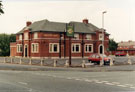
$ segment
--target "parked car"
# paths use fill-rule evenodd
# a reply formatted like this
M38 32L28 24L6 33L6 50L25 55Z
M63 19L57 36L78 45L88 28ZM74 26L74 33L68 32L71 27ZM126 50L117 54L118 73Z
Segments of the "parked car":
M105 54L101 54L95 53L93 54L92 54L88 57L88 61L92 63L97 64L99 65L101 60L102 60L103 57L104 59L104 63L103 61L104 65L109 64L110 64L110 62L111 58L107 57Z
M116 51L115 56L124 56L128 55L124 52L120 51L118 52L117 53Z

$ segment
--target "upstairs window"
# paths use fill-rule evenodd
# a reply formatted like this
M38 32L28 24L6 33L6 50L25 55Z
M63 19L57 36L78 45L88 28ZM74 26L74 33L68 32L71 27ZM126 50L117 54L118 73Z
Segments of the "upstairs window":
M99 34L99 40L104 40L104 35L103 34Z
M87 40L92 40L92 36L89 34L87 34L86 37Z
M78 39L77 40L79 39L79 34L74 34L74 39Z
M27 40L28 40L28 33L24 33L24 39Z
M22 40L22 34L19 35L19 40Z
M38 37L38 33L36 31L34 34L34 39L37 39Z

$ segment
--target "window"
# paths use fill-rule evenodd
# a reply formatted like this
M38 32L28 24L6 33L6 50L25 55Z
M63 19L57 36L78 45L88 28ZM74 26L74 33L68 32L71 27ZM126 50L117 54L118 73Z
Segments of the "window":
M85 44L85 52L88 53L93 52L93 44Z
M22 40L22 34L19 35L19 40Z
M90 34L87 34L86 37L87 40L91 40L92 38Z
M38 33L36 31L34 34L34 39L37 39L38 37Z
M28 40L28 33L24 33L24 39L27 40Z
M17 52L20 53L22 52L22 44L17 44Z
M59 44L57 43L50 43L49 46L49 52L52 53L58 53L59 51Z
M74 39L79 39L79 34L74 34Z
M32 43L31 46L31 52L34 53L38 53L38 47L39 49L38 43Z
M135 48L135 46L132 47Z
M80 44L72 44L72 53L79 53L80 51Z
M99 34L99 40L103 40L104 39L104 35L103 34Z

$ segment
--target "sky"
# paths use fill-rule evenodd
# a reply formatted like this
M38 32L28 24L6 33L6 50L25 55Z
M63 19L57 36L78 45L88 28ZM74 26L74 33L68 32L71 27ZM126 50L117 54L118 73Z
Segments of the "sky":
M4 10L5 14L1 15L0 16L0 33L16 33L26 26L26 21L30 21L33 22L45 19L47 19L50 21L62 22L66 22L75 21L82 22L82 20L86 18L90 21L89 22L95 25L100 28L102 28L102 14L103 10L108 12L104 14L104 27L109 34L110 34L110 38L115 40L116 42L133 40L134 42L135 40L135 35L134 37L135 31L135 5L135 0L2 0Z

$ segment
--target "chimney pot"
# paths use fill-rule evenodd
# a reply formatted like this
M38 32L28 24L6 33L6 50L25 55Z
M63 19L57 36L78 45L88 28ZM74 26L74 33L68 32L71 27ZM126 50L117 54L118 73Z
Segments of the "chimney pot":
M32 23L33 22L27 21L26 24L26 26L30 26Z
M83 23L88 24L88 19L83 19Z

